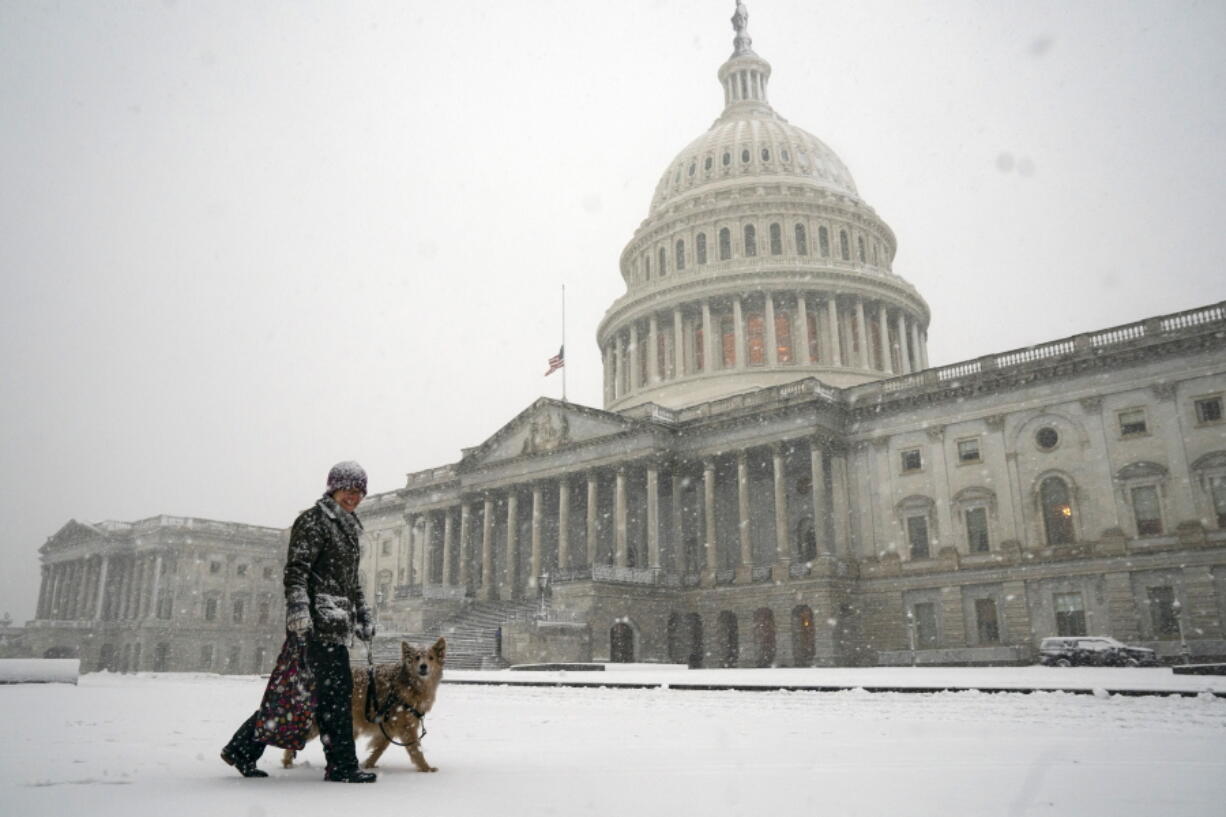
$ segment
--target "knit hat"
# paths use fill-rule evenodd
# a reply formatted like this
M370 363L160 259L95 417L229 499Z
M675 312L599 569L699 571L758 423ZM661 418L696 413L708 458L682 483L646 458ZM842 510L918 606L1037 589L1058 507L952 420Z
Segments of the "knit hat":
M334 465L328 473L326 494L330 495L339 490L356 490L365 495L367 491L367 476L365 471L356 461L344 461Z

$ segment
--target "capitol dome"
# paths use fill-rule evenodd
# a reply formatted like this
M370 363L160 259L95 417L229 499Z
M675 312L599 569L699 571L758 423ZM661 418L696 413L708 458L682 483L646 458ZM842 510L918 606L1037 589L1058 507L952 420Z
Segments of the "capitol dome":
M596 333L604 361L604 405L614 411L648 403L677 408L810 377L840 388L927 368L928 306L915 289L892 271L897 242L892 231L863 200L847 167L825 143L777 114L767 99L771 65L752 50L744 5L737 3L733 54L717 72L724 94L724 110L708 130L683 149L661 174L646 217L622 253L620 267L628 291L609 308Z

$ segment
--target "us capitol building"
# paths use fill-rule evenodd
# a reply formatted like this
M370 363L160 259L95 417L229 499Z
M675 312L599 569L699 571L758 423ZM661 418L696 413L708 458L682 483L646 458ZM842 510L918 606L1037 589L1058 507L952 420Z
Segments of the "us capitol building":
M389 646L403 634L448 636L454 666L554 661L648 661L716 667L1028 663L1046 635L1104 634L1153 647L1167 661L1226 657L1226 303L931 368L926 350L931 311L921 294L894 270L896 236L859 194L849 169L822 141L779 116L767 98L772 66L752 49L744 8L738 3L733 54L717 72L725 100L721 115L665 167L645 218L619 258L627 292L610 306L596 333L604 368L603 409L541 398L452 463L409 475L403 488L366 500L363 572ZM136 523L69 523L42 547L43 585L37 615L24 636L34 654L81 654L84 668L256 671L269 666L282 635L281 567L288 532L205 520L156 517Z

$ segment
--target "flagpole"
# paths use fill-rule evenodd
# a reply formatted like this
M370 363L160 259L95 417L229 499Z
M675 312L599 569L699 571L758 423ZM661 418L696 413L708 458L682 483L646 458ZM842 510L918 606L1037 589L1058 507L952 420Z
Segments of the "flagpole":
M563 283L561 288L562 302L562 352L565 357L565 350L564 352L566 338L565 329L565 309L566 305L565 298L565 284ZM563 384L562 397L562 402L567 402L566 391L566 368L563 364L563 376L562 380ZM565 359L562 361L565 363Z

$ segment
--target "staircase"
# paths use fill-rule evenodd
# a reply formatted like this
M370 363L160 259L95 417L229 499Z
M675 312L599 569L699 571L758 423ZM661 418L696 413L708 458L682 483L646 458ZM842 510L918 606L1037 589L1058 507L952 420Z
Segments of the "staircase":
M461 612L442 620L435 633L389 633L376 636L373 651L375 662L398 662L401 657L400 642L406 641L417 647L430 647L440 635L446 638L447 644L445 666L451 669L477 669L506 666L499 655L497 632L506 622L531 620L538 612L538 605L532 601L474 601ZM364 663L365 656L354 649L354 663Z

